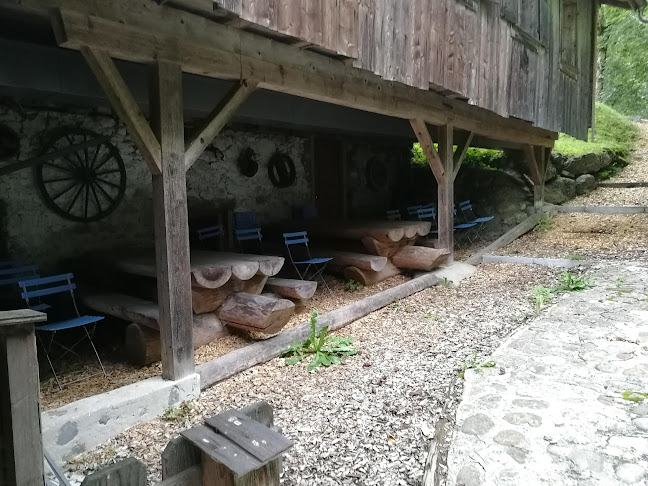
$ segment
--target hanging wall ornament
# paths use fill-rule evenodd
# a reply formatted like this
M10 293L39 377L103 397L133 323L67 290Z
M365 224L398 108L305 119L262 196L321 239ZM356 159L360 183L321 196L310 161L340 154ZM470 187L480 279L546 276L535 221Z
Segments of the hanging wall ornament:
M284 188L291 186L295 182L296 176L295 166L291 158L286 154L277 151L270 159L268 165L268 174L271 181L275 187Z
M367 162L366 169L366 174L367 184L370 189L374 191L380 191L386 188L388 182L389 174L387 163L381 158L374 156Z
M256 154L252 148L247 147L241 151L238 158L237 163L240 172L245 176L250 178L254 176L258 171L258 164Z

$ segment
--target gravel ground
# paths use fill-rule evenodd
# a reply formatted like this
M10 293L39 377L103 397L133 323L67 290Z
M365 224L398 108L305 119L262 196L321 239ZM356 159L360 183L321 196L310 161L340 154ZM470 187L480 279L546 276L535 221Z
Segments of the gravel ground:
M567 206L648 206L648 187L628 188L618 188L600 187L586 195L578 196L564 204Z
M126 363L121 349L117 349L113 352L103 351L101 355L107 375L106 380L99 377L85 379L100 372L94 356L90 356L83 367L77 361L70 363L68 369L59 374L63 382L81 380L64 387L63 391L60 391L53 377L44 377L41 382L41 406L43 410L53 409L83 398L102 393L161 374L161 363L157 362L146 367L138 367ZM343 280L327 275L326 279L331 290L330 294L323 285L309 302L309 307L297 308L295 313L284 329L293 327L309 319L311 307L317 308L322 313L330 311L404 282L409 278L401 275L390 278L374 286L367 287L354 291L350 291ZM195 364L204 363L250 344L254 341L244 332L237 333L217 340L195 350Z
M609 182L648 182L648 122L642 122L638 124L641 130L641 138L634 152L630 158L628 166L623 169L620 173L609 179Z
M475 351L486 356L514 329L521 325L533 312L529 299L531 289L538 284L553 285L558 271L533 266L502 264L481 265L477 273L458 288L435 287L393 304L342 329L338 334L353 337L360 353L346 359L345 364L307 373L306 364L287 367L280 358L246 371L207 390L192 406L183 423L159 420L133 427L93 452L86 454L70 465L76 480L84 473L132 454L146 463L150 481L160 481L160 454L167 442L184 428L231 407L240 407L262 399L274 406L275 421L296 444L285 457L282 485L416 485L420 483L434 425L446 400L446 390L455 382L459 368Z

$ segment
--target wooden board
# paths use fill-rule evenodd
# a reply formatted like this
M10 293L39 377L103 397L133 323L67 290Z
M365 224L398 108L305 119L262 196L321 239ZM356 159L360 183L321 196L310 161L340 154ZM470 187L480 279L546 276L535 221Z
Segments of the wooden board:
M271 292L281 297L302 300L312 298L316 290L318 285L316 281L276 278L269 278L266 283L265 288Z

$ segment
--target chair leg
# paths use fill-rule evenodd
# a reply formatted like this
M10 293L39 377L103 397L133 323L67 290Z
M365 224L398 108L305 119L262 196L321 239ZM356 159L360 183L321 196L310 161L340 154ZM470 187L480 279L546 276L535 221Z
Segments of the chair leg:
M326 265L324 265L312 275L311 279L318 279L322 281L327 289L330 295L332 295L332 292L328 284L323 276L324 268L325 270Z
M83 328L89 340L93 350L102 370L104 377L108 377L107 376L105 369L97 351L93 341L92 337L88 331L87 326L83 326ZM93 333L94 335L94 330L96 327L96 323L93 329Z
M48 350L45 346L40 335L41 334L37 332L36 334L39 342L45 353L47 360L52 371L59 390L62 391L62 387L54 368L53 364L49 356ZM53 337L52 340L53 342Z

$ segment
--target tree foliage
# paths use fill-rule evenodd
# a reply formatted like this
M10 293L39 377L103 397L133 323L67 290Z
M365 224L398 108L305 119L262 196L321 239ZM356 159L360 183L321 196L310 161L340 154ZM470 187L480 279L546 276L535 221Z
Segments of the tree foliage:
M648 118L648 25L643 24L637 19L636 14L614 7L602 6L599 13L599 36L598 40L599 56L599 83L603 84L599 88L600 101L604 102L626 116L636 116Z

